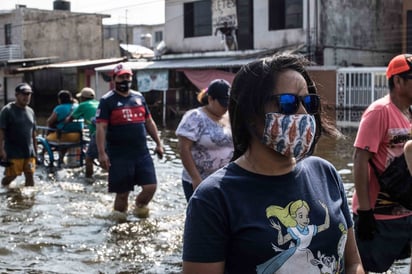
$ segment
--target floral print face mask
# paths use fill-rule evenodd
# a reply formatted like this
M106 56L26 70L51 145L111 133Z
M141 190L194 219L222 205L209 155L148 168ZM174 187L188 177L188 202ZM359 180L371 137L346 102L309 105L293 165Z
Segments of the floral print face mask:
M298 160L303 158L309 151L313 143L316 130L316 123L313 115L305 114L299 114L287 115L279 113L267 113L265 119L265 125L262 143L274 150L287 157L294 157Z

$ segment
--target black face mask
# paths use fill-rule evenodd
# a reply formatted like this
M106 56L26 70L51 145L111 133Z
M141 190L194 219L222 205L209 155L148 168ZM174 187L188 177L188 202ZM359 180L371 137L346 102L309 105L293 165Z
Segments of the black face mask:
M125 93L128 92L131 87L132 82L127 80L125 80L121 82L116 82L115 85L115 87L117 91Z

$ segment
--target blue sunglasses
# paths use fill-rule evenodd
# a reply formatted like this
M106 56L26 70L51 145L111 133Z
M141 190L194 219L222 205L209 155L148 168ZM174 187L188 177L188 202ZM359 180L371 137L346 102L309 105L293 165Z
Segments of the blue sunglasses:
M278 94L270 96L270 100L275 102L279 111L276 112L288 115L295 114L299 109L300 103L301 101L307 113L312 115L318 113L320 108L320 97L315 94L310 94L302 96L299 96L295 94L286 93L282 94Z

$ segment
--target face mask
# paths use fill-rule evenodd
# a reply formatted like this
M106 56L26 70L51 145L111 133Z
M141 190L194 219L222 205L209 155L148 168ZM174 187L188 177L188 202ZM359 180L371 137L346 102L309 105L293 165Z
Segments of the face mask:
M131 87L131 81L125 80L121 82L116 82L115 85L116 90L120 92L128 92Z
M298 160L304 157L310 149L313 143L315 134L316 124L314 117L312 115L304 114L298 114L288 115L277 113L266 113L264 132L262 142L263 143L272 149L287 157L294 157Z

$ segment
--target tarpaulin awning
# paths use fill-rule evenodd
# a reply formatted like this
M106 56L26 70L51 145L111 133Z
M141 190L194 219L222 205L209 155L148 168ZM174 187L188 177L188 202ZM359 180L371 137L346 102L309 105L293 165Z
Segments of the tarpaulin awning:
M218 79L223 79L229 82L230 84L233 81L235 74L230 72L219 70L208 69L206 70L198 70L182 69L178 71L180 71L184 72L184 73L189 80L197 87L201 90L208 87L209 83L213 80Z

